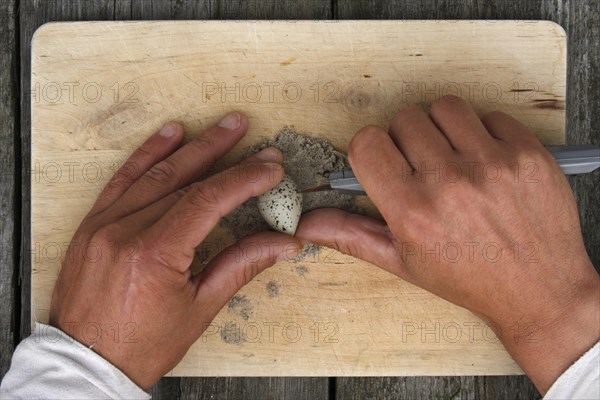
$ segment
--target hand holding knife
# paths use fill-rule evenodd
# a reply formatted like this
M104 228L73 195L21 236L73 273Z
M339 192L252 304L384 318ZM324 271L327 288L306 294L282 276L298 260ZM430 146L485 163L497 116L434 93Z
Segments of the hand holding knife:
M600 167L600 147L585 145L579 145L577 146L560 146L548 147L547 149L555 158L559 166L566 175L574 175L587 173L591 172ZM329 176L330 183L302 190L301 193L306 193L330 190L335 190L342 193L354 195L367 195L350 168L345 170L332 172Z

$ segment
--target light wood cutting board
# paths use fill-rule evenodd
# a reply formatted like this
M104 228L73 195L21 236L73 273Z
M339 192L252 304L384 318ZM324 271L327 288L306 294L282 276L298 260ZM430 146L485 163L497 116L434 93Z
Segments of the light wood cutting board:
M247 147L269 137L288 124L313 136L326 137L343 152L354 132L366 124L386 125L397 109L406 104L429 103L444 94L456 94L472 102L479 114L498 108L522 120L546 144L564 144L566 50L565 33L557 24L541 21L381 21L199 22L57 23L44 25L35 33L32 52L32 320L46 322L52 289L70 238L114 169L147 137L168 120L182 121L189 136L195 135L233 109L250 116L250 132L222 163L228 164L238 159ZM175 375L228 376L293 375L301 376L518 374L522 372L499 343L493 331L473 315L360 260L323 248L320 254L296 264L280 263L263 273L240 291L244 308L224 308L207 331L171 374ZM219 229L212 234L212 243L229 244L231 237ZM270 297L266 284L273 281L279 285L279 296ZM238 344L230 340L239 334Z

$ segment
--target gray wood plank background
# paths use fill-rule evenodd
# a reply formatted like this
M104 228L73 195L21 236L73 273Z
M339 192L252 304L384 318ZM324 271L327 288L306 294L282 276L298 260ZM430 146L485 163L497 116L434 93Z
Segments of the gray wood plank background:
M586 143L600 145L600 70L600 0L312 0L306 1L284 0L251 0L245 1L223 0L20 0L5 0L0 2L0 195L2 207L0 211L0 322L0 378L9 367L10 357L16 343L30 333L30 171L30 41L37 27L48 21L182 19L523 19L547 19L562 24L568 35L567 143ZM528 399L541 397L527 377L386 377L382 378L163 378L152 391L155 398L266 399L319 399L323 398L358 399L436 398L453 399ZM570 178L580 212L586 247L595 266L600 267L600 187L595 174Z
M18 338L18 290L16 276L18 271L17 258L17 248L19 241L19 214L18 199L20 178L19 173L20 164L15 157L19 150L19 136L17 131L18 117L18 58L16 52L17 38L15 8L14 2L1 2L0 7L0 200L1 204L0 213L0 330L0 377L4 375L9 366L11 356L15 343Z

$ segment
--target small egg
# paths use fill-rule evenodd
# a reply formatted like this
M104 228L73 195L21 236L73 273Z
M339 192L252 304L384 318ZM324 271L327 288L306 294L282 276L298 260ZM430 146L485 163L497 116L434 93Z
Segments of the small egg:
M296 184L289 176L285 175L281 182L271 190L263 194L258 197L258 206L260 213L268 224L277 231L291 235L295 234L302 210L302 194L298 192Z

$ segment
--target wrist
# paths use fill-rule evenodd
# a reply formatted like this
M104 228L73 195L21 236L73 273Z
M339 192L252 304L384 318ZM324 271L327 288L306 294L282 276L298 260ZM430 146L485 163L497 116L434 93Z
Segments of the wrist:
M546 310L536 310L537 314L521 315L514 314L512 318L507 318L498 324L502 333L500 340L514 359L531 379L543 396L553 383L575 362L600 339L600 278L595 271L593 277L585 282L580 283L577 290L571 290L568 296L557 296L555 303L550 303Z

